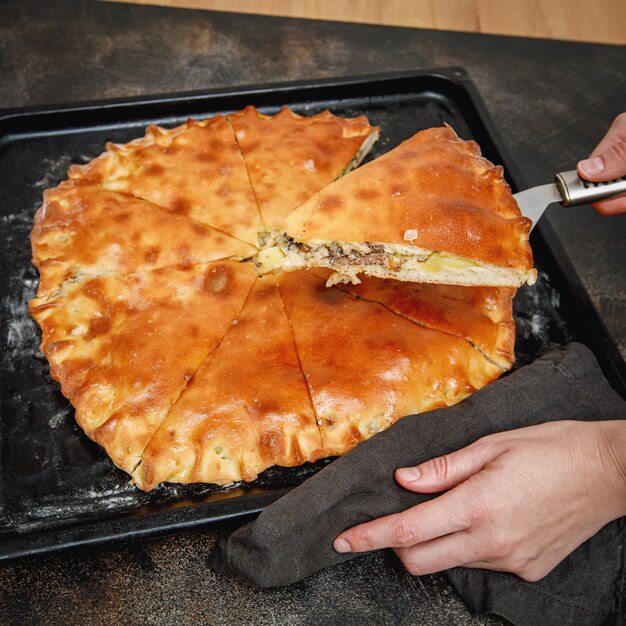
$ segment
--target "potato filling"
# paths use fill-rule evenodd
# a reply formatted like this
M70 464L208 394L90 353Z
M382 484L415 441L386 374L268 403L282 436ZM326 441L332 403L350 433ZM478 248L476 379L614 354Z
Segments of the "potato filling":
M423 249L414 246L353 242L310 241L306 244L298 242L284 233L274 233L269 237L270 245L257 254L256 263L261 273L271 272L277 269L290 270L312 267L323 267L335 270L336 274L329 279L329 285L338 282L360 282L357 273L364 272L373 276L397 278L401 280L418 280L424 282L440 282L437 276L447 275L453 277L453 284L520 285L529 278L525 273L442 252Z

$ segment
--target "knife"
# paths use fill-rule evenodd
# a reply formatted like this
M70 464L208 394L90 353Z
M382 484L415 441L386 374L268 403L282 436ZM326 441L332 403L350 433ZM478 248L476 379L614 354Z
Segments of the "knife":
M626 176L606 182L590 182L579 177L577 170L557 173L554 183L535 187L513 194L523 215L532 220L531 230L536 225L546 208L551 204L557 202L564 206L575 206L609 198L626 192Z

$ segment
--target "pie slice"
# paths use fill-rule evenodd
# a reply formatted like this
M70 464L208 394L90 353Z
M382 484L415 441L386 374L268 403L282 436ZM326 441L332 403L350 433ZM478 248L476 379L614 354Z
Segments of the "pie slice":
M252 244L256 244L260 218L253 190L231 124L223 117L219 115L204 121L188 120L185 124L168 130L155 126L148 126L144 137L122 145L108 143L104 154L85 165L72 165L68 171L69 179L82 183L100 184L110 190L121 191L152 202L175 213L188 215L196 221L216 228Z
M111 273L127 274L180 264L185 265L227 258L243 258L252 256L256 250L253 246L203 224L191 220L186 216L174 214L151 203L120 192L110 191L97 186L63 183L59 187L45 191L43 204L35 216L35 224L31 234L33 261L40 274L39 293L59 287L63 281Z
M354 118L342 118L325 111L316 115L305 117L296 114L286 107L273 116L261 114L251 105L243 110L229 116L235 130L237 140L242 151L267 231L281 230L289 213L325 186L360 164L378 137L378 129L371 126L364 115Z
M300 271L281 274L277 278L287 314L292 324L297 349L308 384L327 455L343 454L359 442L386 428L403 416L454 404L498 377L503 371L488 360L464 339L420 326L390 311L379 304L359 299L335 287L326 288L324 280L309 272Z
M60 382L62 391L76 409L76 420L89 436L103 446L116 465L130 473L138 463L145 447L172 405L207 355L217 346L240 311L255 278L252 264L218 261L183 267L171 267L125 276L109 275L78 283L67 282L57 295L47 294L31 301L30 312L42 328L42 350L50 362L52 376Z
M464 285L505 286L516 287L526 282L532 284L536 278L528 236L532 221L523 217L503 176L502 168L481 157L477 143L460 140L451 128L447 126L422 131L393 150L324 188L290 215L275 247L258 255L262 272L277 268L288 270L310 267L327 267L335 271L328 284L349 280L358 284L358 273L407 281Z
M512 302L516 289L504 287L472 287L419 283L412 283L368 277L364 277L360 285L340 284L339 288L367 300L381 303L389 309L421 325L466 339L489 359L506 371L514 364L515 323L513 317ZM329 271L317 270L315 273L326 280L329 276Z
M231 328L220 345L201 366L145 450L141 463L133 475L136 485L147 491L162 481L185 483L200 482L223 484L244 480L254 480L260 472L273 465L295 466L324 457L322 442L304 377L300 368L292 334L274 279L270 276L257 280L236 323Z

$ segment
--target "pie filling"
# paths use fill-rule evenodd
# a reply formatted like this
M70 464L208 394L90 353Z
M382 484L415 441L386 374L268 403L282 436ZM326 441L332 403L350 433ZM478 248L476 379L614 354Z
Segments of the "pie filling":
M535 272L501 267L439 251L433 251L412 246L373 243L343 242L312 240L306 244L296 241L284 233L275 233L272 238L272 245L260 251L255 258L255 264L261 274L279 270L287 271L315 267L325 267L336 271L328 280L327 286L340 282L359 283L358 273L385 278L395 278L400 280L424 282L448 282L461 285L520 286L525 282L532 284L535 280Z

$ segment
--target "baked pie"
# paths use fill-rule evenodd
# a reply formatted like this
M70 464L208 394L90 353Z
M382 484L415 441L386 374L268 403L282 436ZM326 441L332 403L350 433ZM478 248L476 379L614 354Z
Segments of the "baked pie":
M405 415L454 404L498 377L512 365L515 329L511 305L515 289L510 286L460 286L424 284L421 273L396 277L420 283L366 277L358 284L326 285L336 273L351 275L371 267L350 262L288 266L292 253L284 237L306 233L301 243L313 251L312 236L322 245L361 245L361 259L399 254L397 228L416 227L419 245L432 252L425 262L443 282L458 274L459 258L507 269L507 285L534 277L526 227L498 171L480 159L475 146L461 141L447 128L421 132L402 149L416 152L398 163L392 153L355 170L379 134L363 115L349 120L325 112L306 118L285 109L271 117L247 106L243 111L166 129L150 125L144 137L123 145L107 144L105 152L85 165L70 167L67 180L46 192L31 234L33 262L40 272L39 291L28 306L42 330L41 347L49 362L51 374L76 409L76 421L141 488L148 491L163 482L224 484L252 480L272 465L292 466L343 453ZM385 203L365 214L361 209L397 192L420 198L419 222L407 223ZM415 167L424 182L429 166L448 182L418 192L403 185L399 165L405 173ZM416 155L425 142L425 157Z

